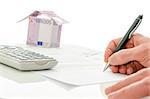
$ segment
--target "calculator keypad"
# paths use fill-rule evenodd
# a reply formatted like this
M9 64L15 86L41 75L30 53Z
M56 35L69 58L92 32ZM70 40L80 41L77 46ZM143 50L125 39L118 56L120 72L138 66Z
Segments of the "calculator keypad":
M21 60L32 60L45 59L49 59L54 60L54 59L47 56L42 55L38 53L23 49L18 47L14 47L4 46L5 47L0 47L0 52L11 57Z

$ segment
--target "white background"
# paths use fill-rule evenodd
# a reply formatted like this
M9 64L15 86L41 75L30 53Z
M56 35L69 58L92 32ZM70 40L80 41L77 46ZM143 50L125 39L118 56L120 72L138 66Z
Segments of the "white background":
M70 23L64 25L63 28L62 34L61 43L66 44L72 44L84 46L91 48L97 49L103 51L110 40L124 35L127 30L134 20L139 14L143 14L144 15L144 19L141 25L138 29L137 32L141 33L142 34L149 35L150 29L149 30L150 22L150 11L149 0L4 0L0 2L0 44L8 44L25 43L26 41L28 24L28 20L26 20L20 23L16 23L17 21L30 14L32 11L37 10L51 10L53 11L70 22Z
M137 32L148 36L150 35L150 5L149 0L2 0L4 1L0 1L0 44L21 44L26 42L28 24L28 20L26 20L20 23L15 23L19 20L25 17L35 10L51 10L55 12L57 14L70 22L70 23L64 25L63 28L61 39L61 43L64 44L73 44L87 47L99 50L104 51L105 48L110 40L124 35L127 30L134 20L139 14L143 14L144 18L142 23L138 29Z

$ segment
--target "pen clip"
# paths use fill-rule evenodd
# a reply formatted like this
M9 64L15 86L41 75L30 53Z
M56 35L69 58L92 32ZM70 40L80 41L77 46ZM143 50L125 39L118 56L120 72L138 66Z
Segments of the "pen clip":
M132 34L133 34L140 24L142 20L140 19L138 23L134 29L133 29L129 35L129 40L132 36Z

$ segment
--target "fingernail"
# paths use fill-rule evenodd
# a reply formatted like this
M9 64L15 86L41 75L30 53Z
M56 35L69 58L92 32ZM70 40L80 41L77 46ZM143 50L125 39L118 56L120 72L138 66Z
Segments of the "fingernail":
M118 73L118 67L112 66L110 66L111 69L113 73Z
M130 69L127 69L127 74L129 75L133 73L133 69L132 68L128 68Z
M126 73L124 69L119 69L119 71L121 74L125 74Z

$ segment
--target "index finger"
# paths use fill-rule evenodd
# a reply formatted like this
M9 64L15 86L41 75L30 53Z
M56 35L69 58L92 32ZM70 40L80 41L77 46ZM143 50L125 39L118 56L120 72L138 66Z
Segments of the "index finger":
M106 48L104 56L104 61L107 62L109 57L110 57L111 53L112 54L119 43L121 39L122 38L118 38L116 39L115 39L111 41L110 42Z
M146 69L141 70L136 73L133 74L129 76L125 79L108 88L105 90L105 93L108 94L116 91L131 84L140 80L141 80L146 77L150 75L150 68L146 68Z

